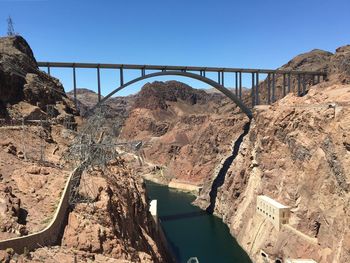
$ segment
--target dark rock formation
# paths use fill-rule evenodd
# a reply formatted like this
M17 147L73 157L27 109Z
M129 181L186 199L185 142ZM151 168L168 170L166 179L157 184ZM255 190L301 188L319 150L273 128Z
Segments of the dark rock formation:
M157 109L167 109L167 102L175 102L179 100L185 101L191 105L198 103L202 104L206 103L211 96L206 93L205 91L191 88L191 87L183 83L175 81L159 82L158 81L151 83L147 83L138 94L135 103L134 107L140 108L144 108L152 110Z
M18 36L0 38L0 113L2 117L6 117L9 113L11 116L11 106L22 101L38 107L43 111L47 112L47 105L54 105L55 107L59 104L63 105L60 110L70 114L74 113L73 104L67 97L64 91L62 84L56 79L39 70L38 66L31 49L27 42L19 36ZM57 116L58 114L58 110L56 110Z

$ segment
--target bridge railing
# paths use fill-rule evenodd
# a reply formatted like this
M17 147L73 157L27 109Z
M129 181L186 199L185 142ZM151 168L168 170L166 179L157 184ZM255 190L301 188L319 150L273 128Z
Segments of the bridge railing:
M148 71L161 71L159 72L170 71L189 72L198 74L202 77L209 78L207 73L216 73L217 77L215 81L225 88L225 81L230 77L234 84L231 91L240 99L246 101L250 99L249 105L252 107L262 104L270 104L285 96L290 92L294 92L299 96L305 95L309 87L320 82L327 78L327 72L316 71L280 70L264 69L232 68L185 66L151 65L121 64L78 63L68 62L38 62L38 66L42 68L46 68L49 75L51 74L51 68L71 68L73 77L73 93L75 103L77 104L77 76L76 69L96 69L97 79L97 86L98 102L101 102L101 69L115 69L119 71L119 86L125 85L124 78L124 73L128 70L139 70L141 78L146 76ZM250 94L243 85L243 76L251 79Z

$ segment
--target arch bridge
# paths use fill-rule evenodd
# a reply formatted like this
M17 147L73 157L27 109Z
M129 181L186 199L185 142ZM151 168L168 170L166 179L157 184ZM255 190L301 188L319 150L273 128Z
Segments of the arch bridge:
M255 105L268 104L275 102L277 98L283 97L293 90L300 96L304 95L308 87L326 79L327 72L311 71L279 70L263 69L226 68L212 67L180 66L154 65L116 64L79 63L55 62L38 62L38 66L42 68L46 68L49 75L51 74L51 68L71 68L73 76L73 85L74 101L77 105L77 74L76 69L83 68L96 69L98 93L98 102L95 107L103 103L119 91L135 83L149 78L161 76L183 76L201 81L220 91L235 103L249 118L253 118L251 110ZM114 69L119 71L119 83L115 89L107 95L102 98L101 93L101 69ZM251 81L251 103L248 103L243 100L242 93L243 88L242 83L242 76L247 74ZM124 72L129 71L139 70L140 76L126 82L124 80ZM281 93L277 96L276 91L277 79L278 75L283 77ZM225 86L225 81L229 76L234 82L234 89L230 89ZM259 77L265 75L265 87L263 87L259 81ZM217 77L215 80L209 77L207 73L214 73ZM259 98L264 96L264 102ZM264 88L265 94L262 93Z

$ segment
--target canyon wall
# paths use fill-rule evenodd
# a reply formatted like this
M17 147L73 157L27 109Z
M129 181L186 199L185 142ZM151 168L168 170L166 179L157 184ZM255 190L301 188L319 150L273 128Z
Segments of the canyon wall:
M121 133L121 139L126 140L142 140L144 144L142 153L146 161L163 169L162 174L167 182L172 180L200 185L209 177L216 173L217 167L221 160L228 156L232 150L232 144L240 134L243 126L248 119L244 114L240 113L237 107L227 98L219 93L208 93L203 90L194 89L185 84L175 81L155 82L146 84L136 96L135 102L126 121Z
M350 149L349 145L350 131L350 85L347 84L349 79L348 68L342 66L349 62L350 47L346 46L338 49L335 55L328 55L329 80L312 87L304 97L297 97L291 94L270 106L258 106L254 108L254 115L249 132L245 137L240 147L239 152L228 171L223 184L218 190L213 211L229 226L231 232L255 262L262 262L261 249L270 259L303 258L311 258L319 262L350 262L350 232L348 227L350 223L350 174L348 168L350 164ZM267 218L257 213L256 202L258 195L266 195L291 208L290 222L277 231ZM205 209L211 205L210 192L213 186L213 181L205 183L201 196L196 200L196 204ZM300 61L310 61L305 54ZM293 59L288 65L295 63Z

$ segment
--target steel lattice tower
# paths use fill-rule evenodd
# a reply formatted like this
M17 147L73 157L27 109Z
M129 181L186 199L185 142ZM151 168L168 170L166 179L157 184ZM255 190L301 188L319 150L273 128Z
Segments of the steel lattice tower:
M9 16L7 20L8 25L8 29L7 34L9 36L14 36L15 34L13 23L12 18Z

